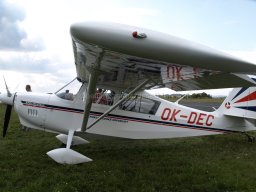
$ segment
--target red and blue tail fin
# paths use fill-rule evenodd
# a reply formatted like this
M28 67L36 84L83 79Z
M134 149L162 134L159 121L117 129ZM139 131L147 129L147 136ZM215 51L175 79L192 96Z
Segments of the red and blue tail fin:
M227 97L217 111L224 114L224 115L233 116L239 117L256 119L256 87L246 87L248 88L242 87L244 88L234 88Z

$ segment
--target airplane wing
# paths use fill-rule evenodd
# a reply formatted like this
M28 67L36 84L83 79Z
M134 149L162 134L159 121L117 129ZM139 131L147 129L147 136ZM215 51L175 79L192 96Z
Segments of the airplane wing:
M71 26L71 33L77 74L77 78L87 86L86 93L86 98L82 131L86 130L92 102L92 96L95 92L96 87L117 91L132 90L128 95L142 88L146 89L163 87L167 87L176 90L191 90L221 88L240 87L247 87L255 85L256 81L248 75L254 75L256 71L256 65L236 58L204 46L172 36L153 31L125 25L110 23L78 23ZM122 99L103 114L98 120L103 118L122 102Z
M71 30L77 75L82 82L88 82L91 71L97 71L98 76L97 81L97 86L114 90L118 89L122 90L134 87L139 83L148 78L153 79L145 87L150 88L167 87L177 91L188 90L192 90L222 88L253 86L256 82L249 75L255 74L256 70L256 64L250 63L207 47L169 35L141 28L118 24L110 23L78 23L71 26Z

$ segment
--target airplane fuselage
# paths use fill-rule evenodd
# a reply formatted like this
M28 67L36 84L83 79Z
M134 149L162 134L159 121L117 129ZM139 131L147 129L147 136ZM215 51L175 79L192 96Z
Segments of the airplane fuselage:
M154 96L152 96L155 101L160 103L155 113L155 114L145 112L127 111L119 107L112 111L109 115L85 132L118 137L137 139L172 138L179 137L195 136L218 134L223 133L253 130L256 129L241 118L229 117L223 115L217 111L213 112L207 112L184 106L164 100ZM80 131L83 118L84 108L84 102L81 100L67 100L59 98L56 94L52 94L24 93L18 93L15 99L15 109L19 116L21 124L28 127L53 132L67 134L69 130ZM93 103L90 113L89 121L89 125L92 123L111 106Z

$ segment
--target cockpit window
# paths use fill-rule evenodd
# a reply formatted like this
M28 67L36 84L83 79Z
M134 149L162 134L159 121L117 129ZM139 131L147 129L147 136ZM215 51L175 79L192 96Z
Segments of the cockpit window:
M81 86L81 83L79 82L75 79L73 80L69 83L64 86L59 90L56 92L55 93L59 98L72 101L78 92Z
M154 115L156 112L160 104L160 102L155 100L150 99L137 95L134 96L125 101L120 105L120 109L127 111L130 111L140 113L150 114Z
M63 99L68 100L73 100L74 98L74 94L69 92L69 90L64 91L66 92L61 92L57 94L57 96Z

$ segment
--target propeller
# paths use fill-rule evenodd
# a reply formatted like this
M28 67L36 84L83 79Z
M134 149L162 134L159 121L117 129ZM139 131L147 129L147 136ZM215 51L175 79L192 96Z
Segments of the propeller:
M7 94L8 97L11 97L12 95L8 88L4 75L3 78L5 83Z
M4 121L3 130L3 137L5 137L5 135L6 135L9 123L12 111L12 105L7 104L6 109Z
M3 75L3 78L5 83L7 94L4 94L0 93L0 101L6 104L6 108L4 121L3 128L3 137L5 137L5 135L6 135L9 123L11 117L12 109L14 102L14 95L10 92L5 79Z

